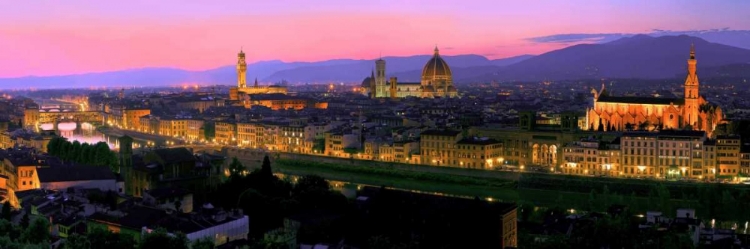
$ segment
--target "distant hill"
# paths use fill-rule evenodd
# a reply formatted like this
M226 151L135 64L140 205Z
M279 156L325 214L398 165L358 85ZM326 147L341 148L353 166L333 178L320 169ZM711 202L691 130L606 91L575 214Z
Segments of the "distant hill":
M490 60L480 55L442 56L452 69L454 81L458 83L500 81L530 81L580 79L619 78L662 79L685 74L690 45L695 43L699 77L734 77L747 74L750 61L750 50L706 41L700 38L682 35L653 37L642 34L605 43L576 45L535 56L525 55L495 60ZM29 88L109 86L164 86L186 84L216 84L233 85L236 81L235 65L228 65L205 71L191 71L169 68L149 68L63 76L10 78L0 79L0 88ZM250 84L256 77L263 83L284 81L293 82L360 82L374 70L374 60L337 59L317 62L299 62L263 61L249 64L247 77ZM385 57L387 77L396 76L401 81L420 81L422 67L432 55L417 55L402 57Z
M292 82L310 82L333 81L356 82L360 81L370 75L375 66L375 60L361 60L350 64L332 65L314 65L284 70L277 72L264 80L275 81L286 80ZM441 56L455 72L458 68L465 68L468 70L459 70L468 72L467 76L474 76L499 69L499 67L519 62L534 56L530 55L525 55L495 60L490 60L485 57L478 55L460 55L456 56ZM386 71L387 77L397 76L400 81L419 81L423 67L433 55L417 55L419 56L399 57L386 57L382 58L386 61Z
M750 63L740 63L738 64L731 64L714 67L706 68L699 72L699 77L704 78L750 78ZM680 74L677 76L683 77L685 74Z
M494 72L465 80L486 82L491 80L512 81L530 81L576 79L619 78L635 78L652 79L667 78L686 73L686 62L691 44L695 44L699 76L703 70L724 65L746 63L750 62L750 50L715 43L711 43L699 38L682 35L675 36L652 37L644 35L638 35L631 37L625 38L602 44L587 44L577 45L545 53L502 68Z
M216 84L233 85L236 81L236 69L234 65L230 65L203 71L191 71L169 68L148 68L85 74L39 77L0 78L0 88L27 88L31 87L44 88L84 87L157 86L166 86L186 84ZM369 76L375 65L373 60L338 59L316 62L298 62L264 61L248 64L247 81L252 82L256 78L265 83L286 80L290 82L357 82ZM518 56L505 59L491 60L479 55L444 56L444 58L453 68L476 68L469 71L481 70L480 74L497 70L493 67L508 65L532 57L531 55ZM396 75L403 71L416 72L414 78L419 78L423 65L433 55L418 55L403 57L383 57L386 62L386 70L389 75ZM469 73L474 77L478 73Z

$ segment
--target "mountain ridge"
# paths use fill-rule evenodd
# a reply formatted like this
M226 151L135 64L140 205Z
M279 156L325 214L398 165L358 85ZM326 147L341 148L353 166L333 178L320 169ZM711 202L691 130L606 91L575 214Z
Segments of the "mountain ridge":
M9 78L0 78L0 89L15 86L22 86L26 88L50 87L55 88L75 86L80 87L162 86L172 86L184 84L214 85L212 84L235 85L236 79L236 65L226 65L206 70L186 70L169 67L155 67L135 68L106 72L98 72L53 76L28 76ZM279 60L261 61L248 64L247 71L248 80L252 81L256 78L266 83L287 80L295 82L315 81L313 82L333 81L357 82L370 75L375 65L375 59L333 59L316 62L284 62ZM462 67L497 65L504 65L532 57L528 55L510 57L509 60L501 59L492 60L480 55L468 54L466 55L442 56L450 63ZM393 56L383 57L387 62L387 72L394 73L422 68L424 64L433 55L414 55L412 56Z
M689 56L691 44L695 45L699 74L703 69L725 65L750 62L750 50L716 43L712 43L702 39L685 35L653 37L642 35L619 39L608 43L598 44L580 44L541 54L520 62L501 68L497 71L468 79L473 82L485 82L493 80L504 81L522 81L567 80L605 78L631 78L654 79L670 78L677 74L686 72L686 61Z
M691 44L695 44L699 75L704 72L720 77L746 74L741 71L750 60L750 50L707 41L703 39L686 35L653 37L646 35L637 35L599 44L579 44L537 55L525 55L493 60L477 54L442 56L450 66L457 84L496 81L528 81L618 78L664 79L684 74ZM172 86L184 84L221 85L234 85L236 81L236 70L233 64L202 71L191 71L167 67L128 69L119 71L58 76L31 76L16 78L0 78L0 88L62 87L77 87L164 86ZM317 62L284 62L279 60L261 61L249 64L247 72L248 82L257 78L264 84L285 80L291 83L338 82L358 83L371 74L375 66L375 59L335 59ZM386 77L396 77L403 82L420 80L422 68L432 55L385 56L386 63ZM738 65L730 68L724 65Z

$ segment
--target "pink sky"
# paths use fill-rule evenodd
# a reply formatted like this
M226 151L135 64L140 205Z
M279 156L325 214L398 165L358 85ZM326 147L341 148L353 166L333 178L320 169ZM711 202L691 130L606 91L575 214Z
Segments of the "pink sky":
M172 67L193 70L204 70L234 63L236 52L243 46L250 62L263 60L312 61L341 58L367 59L379 56L400 56L431 53L435 44L442 48L441 54L481 54L493 59L525 54L538 54L570 45L557 43L537 43L525 40L532 37L569 33L646 33L654 29L685 30L719 28L750 29L750 17L742 11L750 8L747 2L724 1L689 4L683 1L661 1L655 4L650 1L509 1L490 0L478 1L423 1L393 0L371 1L333 0L319 1L291 0L259 1L226 0L217 2L172 0L146 1L0 1L0 77L40 76L109 71L147 67Z

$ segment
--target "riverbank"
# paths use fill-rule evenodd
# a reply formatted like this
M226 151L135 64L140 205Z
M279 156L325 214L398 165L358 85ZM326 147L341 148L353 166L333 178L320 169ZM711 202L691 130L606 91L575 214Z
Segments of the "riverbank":
M284 174L293 175L302 175L315 174L330 180L377 186L384 186L402 189L406 189L471 197L490 198L506 201L514 201L518 199L518 195L514 188L514 181L492 179L450 175L425 172L416 172L390 168L376 168L368 166L363 166L355 168L335 164L279 159L273 163L274 170Z
M732 203L698 196L714 193L706 190L694 190L701 193L693 193L669 192L672 186L657 182L628 179L619 179L615 182L606 182L607 179L591 178L589 189L594 191L585 192L558 183L558 187L551 189L537 189L518 186L527 185L531 179L540 179L525 175L518 181L496 180L497 182L483 178L476 178L445 180L445 177L455 178L456 176L438 173L417 174L397 168L385 168L375 169L371 166L352 166L332 163L303 161L287 159L275 159L272 164L274 171L287 175L303 176L301 175L315 174L330 180L356 184L391 187L393 188L467 197L475 197L507 202L515 202L522 206L543 207L558 207L567 209L605 211L611 205L626 205L632 212L641 213L648 211L663 211L665 215L672 216L676 208L693 208L703 217L710 217L723 220L745 220L745 213L730 206L744 202L731 198ZM621 184L628 181L653 188L645 196L640 194L623 194L606 189L610 188L617 189L613 184ZM720 199L739 191L732 185L726 185L718 190L719 194L710 194ZM254 168L261 166L255 161L248 161L244 164ZM566 179L570 176L545 175L541 176ZM677 182L668 184L678 185L691 184ZM588 181L588 178L579 179L573 176L574 180Z
M119 137L126 135L132 137L135 141L146 142L147 145L149 141L153 146L166 146L168 141L172 143L178 143L179 141L170 137L163 136L159 135L151 134L128 130L124 130L112 127L105 126L97 127L97 131L108 136Z

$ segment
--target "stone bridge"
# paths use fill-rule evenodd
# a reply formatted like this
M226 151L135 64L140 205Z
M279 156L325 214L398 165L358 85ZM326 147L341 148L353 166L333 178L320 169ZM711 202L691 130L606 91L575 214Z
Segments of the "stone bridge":
M78 111L74 109L53 108L47 109L28 108L24 112L24 127L33 130L38 130L42 124L50 123L57 127L57 123L65 122L88 123L95 123L99 124L103 123L104 115L98 111Z

